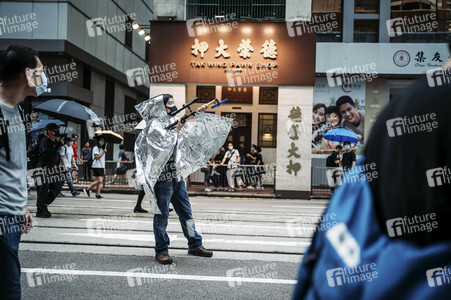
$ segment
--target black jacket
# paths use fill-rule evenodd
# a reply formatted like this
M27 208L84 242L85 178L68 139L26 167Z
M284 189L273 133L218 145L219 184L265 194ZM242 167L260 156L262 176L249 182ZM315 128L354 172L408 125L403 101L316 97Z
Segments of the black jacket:
M57 141L53 142L47 137L41 141L40 146L40 151L38 163L38 167L53 167L59 164L60 163L59 154L59 150L62 145L61 142Z

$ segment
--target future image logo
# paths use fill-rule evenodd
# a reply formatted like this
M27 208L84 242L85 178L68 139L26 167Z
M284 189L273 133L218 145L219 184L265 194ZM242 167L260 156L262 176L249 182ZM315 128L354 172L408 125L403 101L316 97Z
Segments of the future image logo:
M389 219L386 222L387 230L389 237L397 237L406 234L412 234L425 231L430 232L434 229L438 228L438 223L436 220L436 213L431 213L429 214L419 215L421 216L416 215L409 217L407 216Z
M445 84L451 84L451 69L449 69L439 68L441 67L433 69L427 71L426 74L427 79L429 87L434 87L441 86Z
M352 267L336 268L326 270L326 276L329 287L336 287L344 285L347 285L364 282L372 282L373 280L378 278L378 273L376 270L376 263L372 263L368 264L365 264Z
M436 19L436 13L430 13L432 14L417 15L410 17L406 16L402 18L401 17L387 20L386 25L389 37L393 37L400 36L405 34L421 32L431 32L438 27L438 23Z
M133 68L135 69L130 69L126 71L126 74L129 86L131 87L138 86L145 84L147 82L146 77L146 73L145 68ZM136 85L135 83L136 81Z
M431 187L441 186L445 184L450 184L451 182L451 171L446 165L444 168L440 167L432 169L429 169L426 173L428 184Z
M444 284L451 284L451 269L446 266L445 267L441 267L427 270L426 273L427 281L429 286L432 287L442 286Z
M131 19L136 20L136 13L132 13L128 15L124 14L125 15L115 15L112 17L101 17L90 19L86 21L87 32L90 37L94 37L103 35L103 31L104 31L110 34L126 31L132 31L131 22L128 21Z
M342 178L344 173L342 169L340 168L328 168L326 171L326 176L328 184L331 187L335 187L342 184Z
M164 82L169 83L171 82L179 76L177 69L176 63L169 63L171 64L159 65L154 65L149 68L148 66L126 70L126 74L129 87L141 86L141 85Z
M386 125L389 137L394 137L401 136L405 134L412 134L424 132L430 132L434 129L438 129L438 123L436 120L436 113L430 113L430 114L407 116L389 119L386 121Z
M129 287L139 287L144 284L155 283L165 280L167 281L171 279L170 275L177 274L176 269L176 264L174 263L170 265L159 265L151 267L151 268L147 266L133 269L127 270L127 282Z
M346 66L330 69L326 71L327 82L330 87L340 86L344 86L346 84L350 84L365 81L371 82L373 79L377 78L378 74L376 70L376 63L369 63L371 64L359 65L355 65L351 67Z
M218 16L214 18L210 18L200 17L191 19L186 21L187 31L189 36L192 37L198 36L203 34L207 34L221 32L229 32L238 26L238 22L236 20L236 13L231 13L233 14L229 14L222 16Z
M31 32L38 27L39 24L36 20L36 13L27 13L29 14L9 16L0 17L0 36L5 35L5 36L11 34L11 35L22 32L26 31L27 32Z
M325 13L327 14L316 15L312 15L310 20L306 20L305 18L296 18L288 20L286 23L288 34L291 37L300 36L304 34L307 34L319 32L331 32L335 29L338 29L339 25L337 19L337 15L334 13Z

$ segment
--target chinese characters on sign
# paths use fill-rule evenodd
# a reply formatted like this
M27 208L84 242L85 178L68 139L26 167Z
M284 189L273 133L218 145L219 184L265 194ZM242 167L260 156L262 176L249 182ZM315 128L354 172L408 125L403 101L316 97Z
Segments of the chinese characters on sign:
M199 43L199 41L196 37L194 44L193 46L192 44L192 54L197 57L197 56L200 52L202 58L204 57L204 53L208 50L209 46L208 43L204 42Z
M272 39L267 40L262 44L262 48L260 52L265 59L270 59L275 60L277 57L277 47L276 42ZM237 54L244 59L250 58L254 49L251 43L252 43L250 39L242 39L237 48ZM204 41L201 42L196 38L193 45L191 47L192 51L191 54L197 57L200 52L200 58L204 59L204 54L208 51L209 47L208 43ZM224 51L229 48L222 38L218 41L219 47L215 48L216 52L215 58L222 56L225 58L229 58L230 54Z
M415 57L415 60L420 63L421 61L421 63L425 62L426 58L424 52L425 51L418 51ZM429 61L434 62L443 62L443 61L440 56L440 54L441 53L437 52L433 55L435 56Z
M252 104L252 98L253 90L251 86L237 86L233 87L229 86L222 86L222 99L228 98L228 103L237 104Z
M297 153L299 149L296 145L296 143L299 139L299 131L300 122L302 122L302 113L300 108L301 107L297 106L292 108L288 117L290 120L291 126L288 131L289 138L293 140L290 150L288 148L288 154L287 158L290 158L289 164L287 166L287 173L297 176L297 172L302 168L300 162L296 162L296 160L301 158L301 154Z

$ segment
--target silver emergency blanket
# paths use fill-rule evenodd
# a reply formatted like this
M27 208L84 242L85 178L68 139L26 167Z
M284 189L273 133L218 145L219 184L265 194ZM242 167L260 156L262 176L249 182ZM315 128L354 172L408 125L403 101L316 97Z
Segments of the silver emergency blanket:
M182 180L205 165L208 161L224 143L231 129L233 119L204 113L196 113L194 122L187 122L177 135L176 129L170 130L164 129L170 124L175 122L178 118L170 118L165 109L162 95L158 95L135 106L137 110L146 122L145 128L141 131L136 140L135 145L136 177L134 184L137 189L144 189L146 195L150 202L151 208L154 214L162 214L158 207L154 187L160 174L175 150L176 179Z

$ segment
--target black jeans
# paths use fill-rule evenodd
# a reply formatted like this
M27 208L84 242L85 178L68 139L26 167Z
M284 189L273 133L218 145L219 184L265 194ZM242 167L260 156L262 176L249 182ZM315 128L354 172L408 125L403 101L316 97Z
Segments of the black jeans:
M87 181L91 179L91 165L86 163L85 161L83 165L83 170L84 180Z
M138 196L136 207L139 208L141 207L143 199L145 195L145 193L144 189L142 190L141 190Z
M41 210L45 210L47 206L51 204L55 199L61 191L64 184L65 183L61 181L59 182L49 183L45 183L40 186L38 190L38 196L36 204L38 209Z

